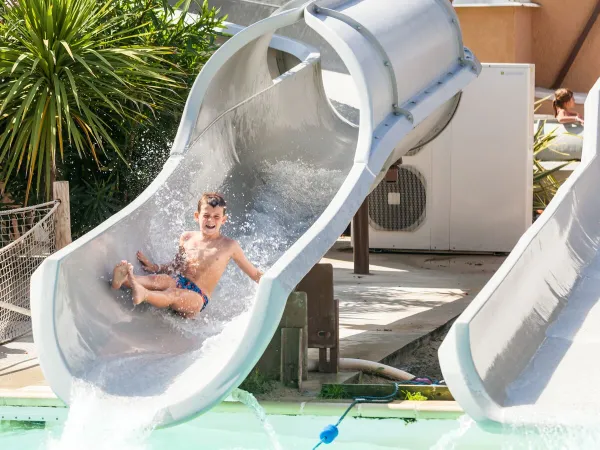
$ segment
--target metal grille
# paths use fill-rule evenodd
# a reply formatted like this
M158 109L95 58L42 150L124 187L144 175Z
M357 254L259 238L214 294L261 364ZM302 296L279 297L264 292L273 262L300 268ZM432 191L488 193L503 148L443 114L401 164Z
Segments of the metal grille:
M426 214L426 183L424 178L416 168L408 166L400 166L398 172L398 178L396 182L382 181L369 196L369 217L371 227L377 230L388 231L414 231L424 222Z
M54 252L56 247L55 228L53 215L59 205L57 201L34 206L4 211L0 211L0 343L11 340L30 331L31 325L29 313L30 285L30 278L35 270L45 258Z

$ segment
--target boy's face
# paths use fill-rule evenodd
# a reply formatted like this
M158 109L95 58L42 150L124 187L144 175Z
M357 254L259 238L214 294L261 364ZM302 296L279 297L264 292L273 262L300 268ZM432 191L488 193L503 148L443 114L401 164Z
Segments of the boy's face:
M219 206L215 207L206 204L202 204L200 212L195 212L195 219L198 223L200 227L200 231L205 235L210 236L215 236L219 235L221 227L227 218L224 213L224 208Z

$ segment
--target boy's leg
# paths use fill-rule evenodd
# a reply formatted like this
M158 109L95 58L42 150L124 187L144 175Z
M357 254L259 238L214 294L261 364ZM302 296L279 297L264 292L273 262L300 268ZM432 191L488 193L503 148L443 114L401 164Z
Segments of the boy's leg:
M159 275L139 276L133 275L134 278L145 288L149 290L161 291L177 287L176 286L176 281L168 275L158 274ZM118 290L122 285L128 288L132 287L128 277L128 267L129 263L126 261L122 261L115 266L113 273L112 287Z
M129 266L128 275L128 283L132 286L133 296L133 303L136 305L145 301L158 308L170 308L179 313L185 317L192 317L202 310L204 304L204 300L202 296L192 291L174 288L170 288L162 291L152 291L142 285L139 281L139 277L135 277L133 274L132 266Z

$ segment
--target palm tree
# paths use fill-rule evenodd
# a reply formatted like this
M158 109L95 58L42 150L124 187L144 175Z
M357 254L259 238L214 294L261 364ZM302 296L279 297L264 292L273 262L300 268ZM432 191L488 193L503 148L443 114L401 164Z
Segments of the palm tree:
M111 137L111 131L131 120L139 121L150 120L155 111L172 108L183 101L176 93L181 86L178 69L163 58L175 52L174 48L143 46L142 41L144 24L132 29L123 26L130 22L128 16L117 12L112 0L105 3L88 0L0 0L0 180L6 183L17 170L24 170L27 175L26 202L34 181L37 192L43 179L46 197L50 197L50 187L56 176L57 150L62 158L67 147L75 150L80 157L92 157L97 161L99 152L113 151L121 155L119 148Z

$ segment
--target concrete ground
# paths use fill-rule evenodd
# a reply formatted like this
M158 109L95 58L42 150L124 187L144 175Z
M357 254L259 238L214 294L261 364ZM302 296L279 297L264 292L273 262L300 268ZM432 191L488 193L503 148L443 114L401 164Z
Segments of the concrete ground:
M353 274L352 251L349 240L341 239L326 255L322 262L331 263L334 268L335 295L340 301L340 357L355 358L387 362L397 352L415 340L425 336L460 314L505 259L501 256L485 255L442 255L387 253L370 253L370 275L357 275ZM10 394L47 395L48 389L38 363L35 346L30 334L0 347L0 397ZM355 374L348 372L335 375L311 374L305 389L314 390L323 382L342 382ZM317 357L311 348L310 357Z
M26 335L13 341L0 346L0 398L8 391L18 390L29 391L35 391L39 389L43 389L46 384L45 380L40 368L35 347L31 333Z
M379 253L370 253L370 275L354 275L353 270L353 256L349 240L340 240L334 248L327 253L323 261L331 263L334 268L334 289L336 297L340 299L340 357L367 359L373 361L382 361L392 353L414 340L438 328L460 314L486 283L504 260L505 256L485 255L450 255Z

